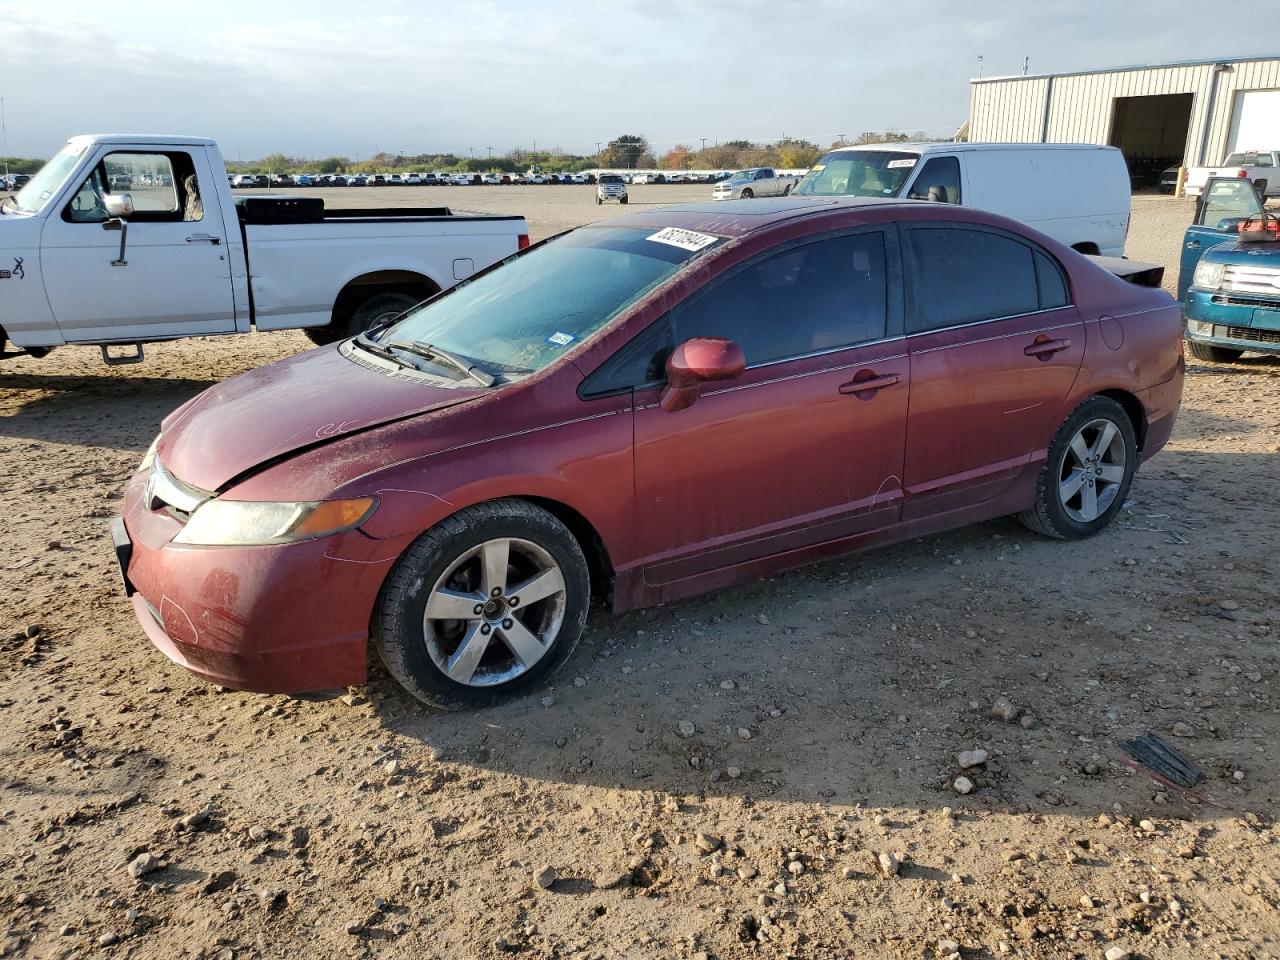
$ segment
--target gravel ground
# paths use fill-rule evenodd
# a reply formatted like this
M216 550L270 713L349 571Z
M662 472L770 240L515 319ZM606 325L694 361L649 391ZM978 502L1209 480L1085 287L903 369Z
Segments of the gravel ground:
M412 956L460 958L1033 957L1280 957L1280 791L1275 488L1280 447L1280 361L1190 365L1182 417L1170 446L1144 468L1117 524L1086 544L1049 542L1004 519L621 618L594 615L586 638L553 687L506 707L461 716L424 712L375 667L369 687L323 704L217 690L170 665L142 637L121 594L104 531L123 484L166 412L209 384L308 346L293 332L155 345L142 367L105 369L88 348L5 364L0 374L0 508L7 526L0 576L0 956L199 958ZM595 206L589 186L397 190L395 202L526 212L535 238L624 208ZM1170 737L1206 774L1192 792L1169 787L1125 765L1121 742L1151 729ZM1130 255L1172 264L1191 204L1147 195L1135 199ZM703 197L706 187L634 187L634 205ZM388 203L383 191L348 190L341 202ZM985 762L963 767L960 753L986 750Z

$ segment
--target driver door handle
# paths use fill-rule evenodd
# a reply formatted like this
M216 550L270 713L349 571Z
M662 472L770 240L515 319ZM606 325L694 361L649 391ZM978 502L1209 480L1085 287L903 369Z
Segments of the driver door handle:
M839 386L838 392L843 395L852 395L859 396L871 393L900 383L900 378L897 374L876 375L870 370L861 371L854 379ZM865 373L870 376L861 376Z
M1202 245L1198 240L1192 240L1186 243L1186 248L1192 250L1199 249Z
M186 243L206 242L216 246L221 243L221 238L217 236L206 234L194 234L186 238Z

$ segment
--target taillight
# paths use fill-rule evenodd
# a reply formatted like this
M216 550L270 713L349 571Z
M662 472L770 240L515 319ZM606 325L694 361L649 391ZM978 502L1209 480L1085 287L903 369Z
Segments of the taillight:
M530 246L530 237L526 234L521 234L518 238L518 250L524 250Z
M1237 178L1247 178L1248 174L1247 170L1242 169L1237 172Z

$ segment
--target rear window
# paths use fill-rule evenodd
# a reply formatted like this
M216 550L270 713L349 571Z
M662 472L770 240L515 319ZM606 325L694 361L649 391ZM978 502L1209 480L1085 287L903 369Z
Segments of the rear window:
M945 228L911 228L909 233L914 262L914 308L908 332L916 333L997 318L1027 314L1040 309L1039 286L1032 248L1008 236L982 230Z
M792 192L799 195L826 196L896 197L920 160L920 154L912 152L877 150L834 151L819 159Z

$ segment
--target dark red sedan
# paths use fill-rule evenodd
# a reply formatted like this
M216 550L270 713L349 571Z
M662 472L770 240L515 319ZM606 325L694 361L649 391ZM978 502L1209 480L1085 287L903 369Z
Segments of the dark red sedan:
M116 537L138 621L168 657L221 685L267 692L315 691L364 682L368 640L412 695L443 707L483 705L540 681L571 654L594 597L620 611L676 599L837 554L1014 513L1044 535L1077 540L1106 528L1120 509L1138 465L1167 443L1180 401L1184 366L1179 308L1165 292L1127 283L1029 227L974 210L915 201L794 199L677 207L590 224L533 247L378 330L250 372L208 390L172 414L129 485Z

